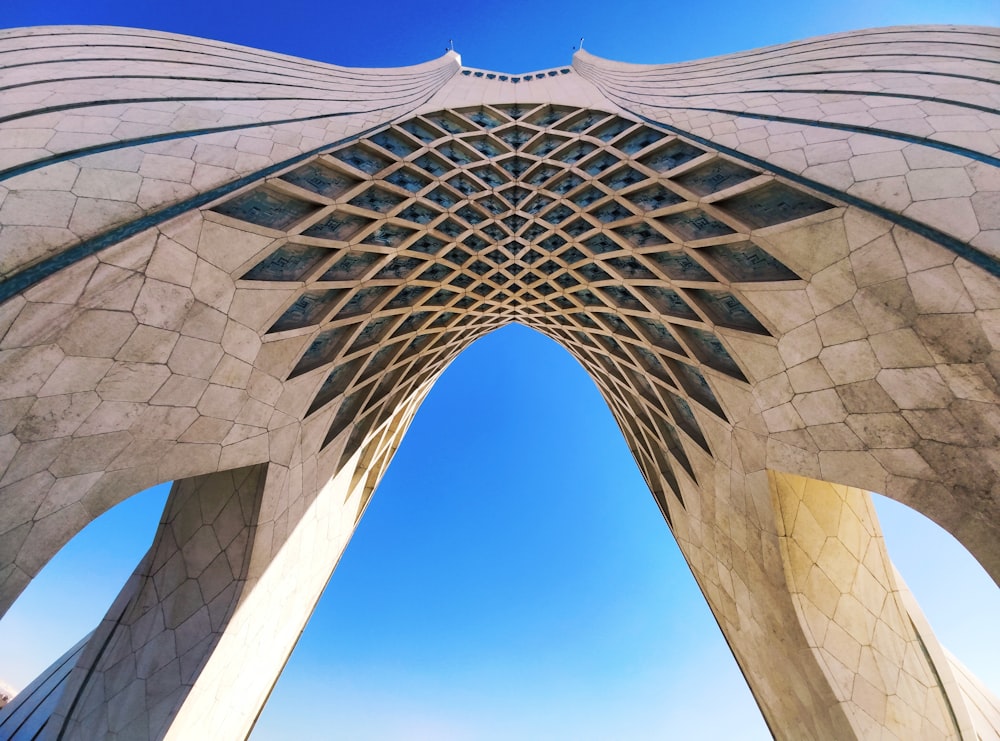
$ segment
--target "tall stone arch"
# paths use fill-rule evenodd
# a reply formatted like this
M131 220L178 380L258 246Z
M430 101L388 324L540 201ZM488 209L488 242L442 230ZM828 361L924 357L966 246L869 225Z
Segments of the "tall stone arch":
M518 321L555 339L582 363L602 391L774 734L788 738L970 738L997 730L969 709L964 688L890 564L865 490L880 491L925 513L955 535L996 579L1000 569L998 542L997 275L998 196L996 30L936 27L869 30L674 66L631 66L577 53L571 66L515 76L463 67L456 53L416 67L388 70L342 68L199 39L123 29L40 28L3 33L6 158L0 171L0 461L0 598L4 610L49 558L94 516L152 483L176 481L155 544L69 673L45 731L51 738L245 736L422 399L451 360L479 336Z

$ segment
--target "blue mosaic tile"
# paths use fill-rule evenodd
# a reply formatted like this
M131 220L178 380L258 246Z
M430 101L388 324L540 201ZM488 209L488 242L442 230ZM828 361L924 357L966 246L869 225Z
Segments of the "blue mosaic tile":
M444 133L423 123L417 119L412 119L400 124L400 127L425 143L429 143L441 137Z
M480 159L472 153L473 151L452 141L448 141L438 146L437 151L449 160L459 166L463 166Z
M581 141L575 141L568 146L563 148L556 156L558 159L569 164L574 164L597 149L596 145L589 142Z
M595 129L590 135L591 135L605 142L609 142L620 134L635 124L630 121L616 117L610 121Z
M280 231L285 231L305 217L315 212L319 207L315 204L295 198L265 187L256 189L240 195L212 208L216 212L246 222Z
M580 236L590 231L596 227L587 220L581 216L568 224L562 227L566 233L575 238Z
M508 182L508 178L504 175L502 171L490 165L485 165L471 170L473 174L481 180L490 188L499 188Z
M516 208L529 196L533 193L529 190L520 186L515 186L498 193L510 204Z
M569 265L573 265L579 262L590 259L590 258L574 246L572 246L560 253L559 257Z
M361 358L336 366L323 383L307 412L307 416L325 406L345 392L360 369L364 358Z
M605 260L604 264L609 266L623 279L656 280L657 276L645 265L636 257L632 255L622 257L616 257Z
M694 471L681 444L674 427L658 414L653 414L652 417L657 430L667 449L670 453L681 465L691 478L697 481ZM675 478L670 484L683 507L683 502L680 498L678 485Z
M515 179L520 178L528 169L532 165L532 161L519 156L515 156L496 161L498 164Z
M547 190L560 195L564 195L582 183L583 179L575 173L570 172L547 186Z
M397 327L393 334L393 337L398 337L415 332L434 316L435 312L424 311L415 312L407 316L405 320Z
M528 220L522 216L513 215L505 217L503 220L504 225L509 229L511 234L516 234L524 225L528 223Z
M508 116L510 118L516 121L522 117L527 113L527 109L518 104L514 104L512 105L498 105L492 106L497 110Z
M648 340L654 345L682 356L686 356L687 354L673 335L664 325L655 320L642 317L633 317L633 320L643 332Z
M431 153L426 153L414 161L414 164L422 169L434 177L439 177L452 169L451 165L441 158Z
M381 213L385 213L391 210L405 200L404 197L378 187L372 187L356 196L349 201L349 205Z
M452 238L456 238L467 230L467 228L460 225L450 218L438 223L435 228L442 233Z
M456 215L460 217L468 223L474 226L483 222L487 217L479 211L469 205L465 205L456 211Z
M570 197L571 201L581 208L585 208L595 202L606 196L606 193L593 186L589 186L581 190Z
M423 296L430 292L431 289L425 286L409 285L401 288L384 307L388 310L415 306Z
M646 307L627 289L623 286L613 285L600 287L598 290L607 295L618 308L637 311L645 311Z
M356 234L369 225L374 221L356 215L334 212L312 226L303 232L304 236L343 241L347 241Z
M686 339L700 361L711 367L741 381L747 381L740 368L726 349L719 338L713 333L693 327L684 327L683 331Z
M624 166L615 170L602 178L601 182L614 190L619 190L640 182L646 180L646 176L629 166ZM601 164L610 160L604 159Z
M418 148L414 143L407 138L394 131L388 129L370 136L370 140L392 154L398 159L402 159L408 156Z
M422 189L431 181L423 175L417 173L406 168L401 168L391 173L385 177L386 181L411 192L418 192Z
M430 306L443 306L447 304L458 295L457 293L446 289L440 289L427 299L425 303Z
M700 289L692 292L708 315L719 325L758 334L769 335L769 333L756 318L736 297L727 291L717 290Z
M659 313L669 316L693 320L699 320L698 316L676 291L660 286L639 286L639 290L644 294Z
M703 253L725 274L735 282L785 281L798 279L800 277L777 259L749 240L732 244L719 245L701 249L698 254Z
M497 198L491 195L486 196L486 197L478 199L476 202L479 206L483 207L491 214L495 216L508 210L504 204Z
M532 138L533 133L526 129L516 126L515 126L496 132L496 136L502 140L513 149L517 150L527 143Z
M693 367L685 363L670 361L669 366L681 384L691 397L707 409L723 419L727 420L710 386L701 373ZM688 406L683 400L677 399L677 401L683 402L683 406Z
M358 324L349 324L328 329L320 333L309 346L291 373L288 378L292 378L333 361L344 348L358 328ZM347 387L340 387L338 393L342 393Z
M645 166L658 172L667 172L704 154L705 151L678 139L657 148L652 152L641 157L638 161Z
M480 260L478 260L469 265L468 269L480 276L484 275L492 270L494 267Z
M464 140L479 152L487 157L492 158L509 151L500 146L495 140L485 137L478 137Z
M383 297L391 290L387 286L371 286L370 287L358 289L343 306L338 313L338 318L347 318L372 313Z
M323 281L357 281L363 278L377 262L383 259L384 255L366 252L350 252L345 254L330 267L325 272L319 279Z
M488 242L475 234L471 234L461 242L463 244L474 252L478 252L483 250L489 246Z
M443 327L449 325L454 317L457 316L454 312L444 312L438 314L434 320L429 326L430 329Z
M372 277L373 280L389 280L402 279L409 275L419 267L425 264L425 261L418 258L403 256L397 256Z
M393 324L398 320L398 316L388 316L375 318L363 327L346 353L349 355L373 346L379 344L392 328Z
M756 177L759 173L727 160L719 158L671 179L699 196L709 195Z
M434 255L440 252L446 245L446 243L429 235L425 235L409 245L407 249L412 251L430 255Z
M545 221L551 224L556 225L562 222L574 214L573 210L564 204L559 204L559 205L545 213L542 217Z
M623 220L634 216L633 212L617 201L612 201L590 211L590 214L603 222L608 223Z
M675 205L684 202L684 198L659 184L654 185L632 192L625 196L629 201L635 204L645 211L650 211Z
M594 177L619 163L618 158L609 152L604 151L588 160L582 167L584 171Z
M469 287L473 283L475 282L474 279L464 273L459 273L449 282L453 285L463 290Z
M669 240L659 232L646 223L640 223L638 224L616 227L613 231L624 238L633 245L639 247L644 247L655 246L669 243Z
M531 116L528 122L543 128L551 126L565 117L574 110L555 106L548 106L541 111Z
M449 276L455 271L450 267L442 263L433 264L419 276L419 280L431 282L440 282Z
M583 242L583 244L590 252L596 256L611 252L616 252L622 250L621 246L610 238L603 234L599 234Z
M618 336L631 339L639 339L631 328L621 317L616 314L609 314L601 312L598 317L602 323Z
M324 440L323 446L327 445L342 434L353 424L364 424L358 420L358 415L367 396L369 389L363 389L354 392L343 399Z
M448 188L441 186L425 196L430 200L445 209L450 208L460 201L459 197Z
M481 127L491 129L496 127L506 122L502 118L484 108L484 109L469 111L466 110L458 111Z
M272 281L301 281L320 263L332 255L331 251L323 248L291 243L286 243L241 277L245 280Z
M548 136L544 136L535 140L527 147L526 152L540 158L544 158L568 140L562 137Z
M427 224L440 215L440 213L429 208L421 203L417 202L412 204L398 214L398 218L423 225Z
M833 208L833 205L776 181L748 192L720 201L716 205L752 228L761 228L798 219Z
M425 118L450 134L455 134L464 133L473 130L473 126L466 122L460 121L455 117L443 112L425 114Z
M538 194L520 210L533 215L537 215L540 211L553 202L553 199L543 194Z
M664 138L665 134L646 127L641 127L640 129L624 137L619 141L615 143L615 147L626 154L633 155Z
M386 247L395 247L399 245L414 233L414 230L391 224L384 224L363 239L364 243Z
M329 289L316 291L309 291L302 293L271 327L267 333L273 333L302 328L318 323L348 291L345 289Z
M702 281L710 281L715 282L713 276L700 264L681 249L646 254L647 257L656 263L667 277L673 280Z
M670 386L676 388L676 384L670 376L665 366L659 358L653 353L641 346L632 346L632 351L645 371Z
M506 234L503 229L499 227L495 222L482 227L482 232L495 241L499 241L506 238Z
M391 162L386 158L362 147L354 145L333 153L334 157L363 172L373 175L389 166Z
M525 179L526 183L537 187L541 186L554 176L562 171L559 167L548 163L545 163L532 169Z
M734 233L734 230L724 223L709 215L700 209L697 208L656 218L659 222L663 224L673 233L677 234L680 239L690 241L705 239Z
M280 176L280 179L309 191L328 198L336 198L361 182L322 164L318 161L313 161Z
M553 281L564 290L568 290L580 284L579 282L568 273L563 273Z
M581 133L594 126L599 122L605 120L609 114L596 111L586 111L583 115L575 117L557 127L572 133Z
M550 275L562 269L561 265L550 260L548 260L539 265L537 269L546 275Z
M448 184L456 190L466 196L469 196L482 191L482 186L464 174L460 174L449 179Z

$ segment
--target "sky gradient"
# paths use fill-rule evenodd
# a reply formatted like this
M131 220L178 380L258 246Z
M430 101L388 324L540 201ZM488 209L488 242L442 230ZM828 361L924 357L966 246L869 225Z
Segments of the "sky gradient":
M488 335L459 357L430 394L401 446L258 723L253 741L280 739L376 739L491 741L502 739L762 739L770 737L752 698L595 385L568 353L537 333L517 325ZM339 64L391 67L439 57L452 38L466 65L516 73L566 64L581 35L592 54L634 62L681 61L857 28L916 23L999 24L996 1L933 2L747 3L685 4L656 2L430 3L328 4L287 0L276 6L250 0L239 9L190 0L168 3L5 0L0 6L0 27L76 23L126 25L203 36ZM152 538L167 486L131 498L86 529L49 565L0 624L0 679L21 687L96 624ZM891 553L944 643L995 689L1000 689L1000 646L992 623L1000 612L1000 592L962 547L930 522L897 503L876 499Z

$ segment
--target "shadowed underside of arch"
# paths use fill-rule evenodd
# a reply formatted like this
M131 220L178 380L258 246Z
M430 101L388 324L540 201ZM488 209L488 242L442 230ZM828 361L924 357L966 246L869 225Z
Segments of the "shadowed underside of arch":
M960 681L889 563L865 489L881 491L926 513L959 538L995 577L1000 571L997 531L997 247L996 32L988 29L887 29L830 37L700 62L643 68L577 54L572 67L514 76L462 68L456 55L397 71L340 68L197 39L118 29L56 28L5 32L0 50L19 62L2 90L13 113L0 119L9 155L0 173L1 276L0 345L0 597L5 609L52 554L89 520L146 485L176 480L155 544L79 658L45 731L51 738L245 736L420 402L451 360L476 338L513 321L533 327L566 347L596 380L776 736L791 738L970 738L997 732L970 711ZM121 97L107 98L107 79L120 86Z

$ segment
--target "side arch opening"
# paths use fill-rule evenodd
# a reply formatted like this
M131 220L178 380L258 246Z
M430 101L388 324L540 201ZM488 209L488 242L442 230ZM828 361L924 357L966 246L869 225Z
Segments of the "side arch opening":
M29 698L20 696L38 678L42 678L50 668L57 668L58 660L96 628L153 542L171 486L169 482L146 489L124 500L90 522L55 555L29 584L0 621L0 643L3 647L3 662L0 666L0 682L9 687L12 706L16 702L42 704L61 688L52 680L40 688L39 697ZM0 713L0 736L9 738L18 728L7 728L4 721L9 713ZM26 707L21 713L20 727L29 714Z

